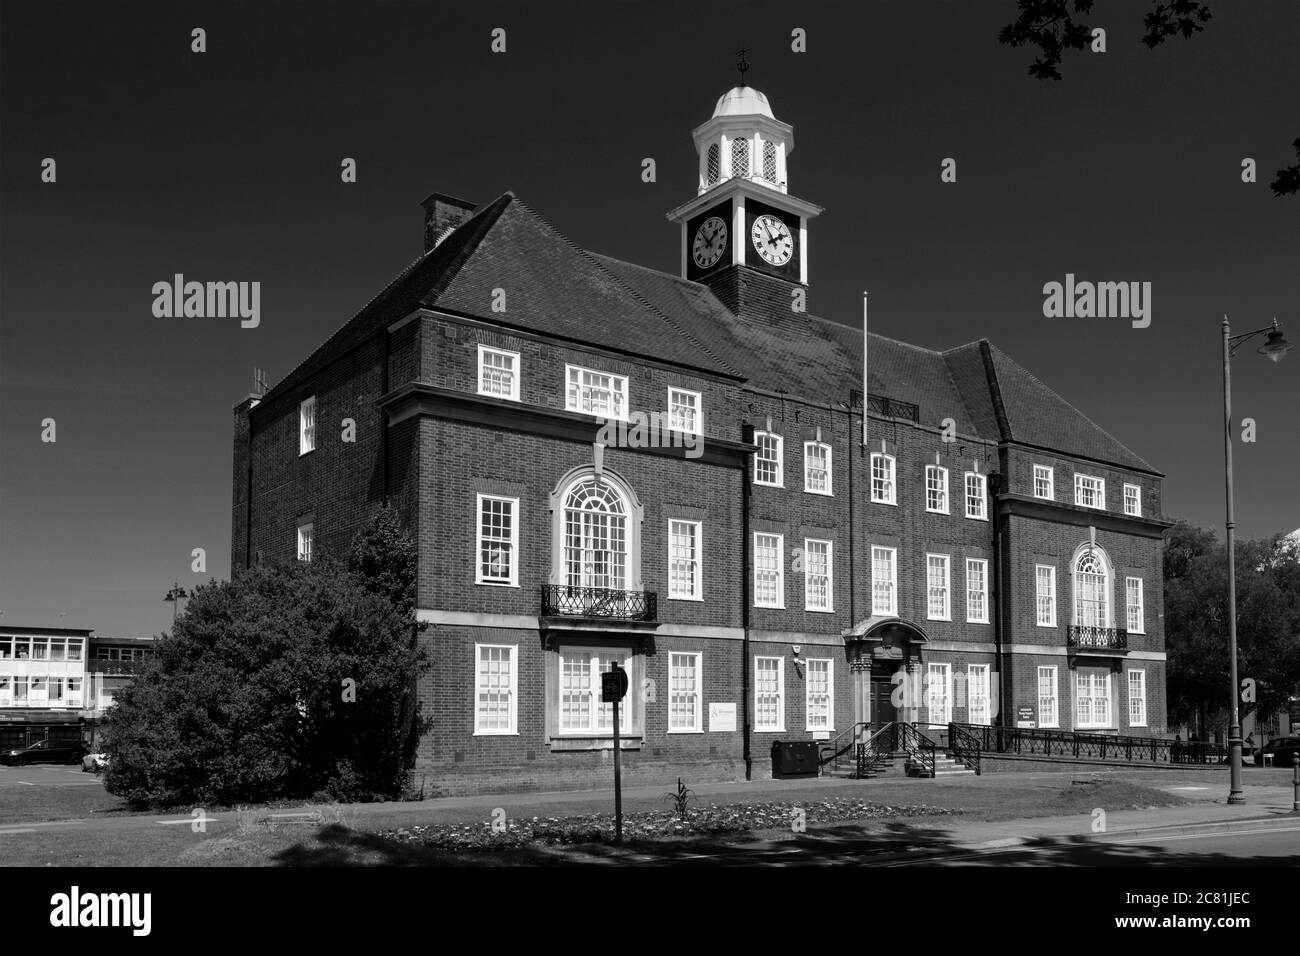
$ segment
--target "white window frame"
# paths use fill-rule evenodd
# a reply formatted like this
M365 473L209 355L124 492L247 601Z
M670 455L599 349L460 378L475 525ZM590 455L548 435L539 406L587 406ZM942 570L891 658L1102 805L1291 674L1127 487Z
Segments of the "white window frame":
M755 672L754 695L755 732L785 732L784 687L784 658L778 657L756 655L754 659ZM761 724L759 669L759 661L766 662L775 661L777 689L776 694L776 724Z
M555 723L557 735L563 737L612 737L612 705L601 701L601 674L608 671L611 660L618 658L631 683L634 656L631 649L561 644L558 650L558 667L555 691ZM564 728L564 673L565 657L585 653L591 656L590 686L591 702L591 719L586 727ZM635 734L640 733L634 722L632 711L625 698L625 705L620 714L620 733ZM600 725L603 713L611 715L610 727L605 728Z
M772 487L783 487L783 437L773 432L759 431L754 434L755 443L760 447L754 456L754 484ZM759 462L774 464L775 480L763 480L760 476ZM770 447L774 454L774 458L763 458L765 443L764 439L771 439Z
M1035 591L1036 625L1042 627L1056 628L1057 624L1057 602L1056 569L1053 565L1035 564ZM1041 571L1046 571L1049 590L1046 595L1041 593ZM1045 596L1048 601L1046 620L1044 620L1042 601Z
M300 441L300 457L315 450L316 446L316 396L312 395L300 403L299 433Z
M964 477L964 487L965 517L969 519L987 521L987 476L976 472L965 472ZM972 479L978 487L978 492L974 497L971 493ZM972 508L973 503L976 507Z
M628 377L614 373L566 363L565 386L566 410L588 415L601 419L627 421L629 412ZM614 415L582 408L583 374L608 378L610 383L608 388ZM587 384L586 388L594 390L597 386Z
M827 443L813 440L804 443L804 492L809 493L826 496L833 496L832 475L832 447ZM810 463L814 460L809 453L811 449L818 449L824 452L825 472L825 488L821 489L813 487L810 480Z
M806 665L808 676L805 683L805 703L806 731L811 732L828 731L834 733L834 660L830 658L807 658ZM825 664L826 674L826 724L815 723L812 716L814 699L812 674L815 666Z
M897 465L895 457L888 454L879 452L870 454L870 500L874 503L878 503L897 506ZM882 482L884 491L889 493L885 496L877 496L877 480ZM876 463L878 459L881 464L882 475L878 480L876 474Z
M520 388L521 354L517 352L481 344L478 347L477 370L477 394L516 402L520 402ZM509 393L505 394L484 388L484 372L489 367L484 360L489 355L511 359L510 375L511 377Z
M669 676L668 685L669 691L668 724L667 734L704 733L702 711L703 685L702 664L702 654L698 652L680 652L674 651L669 653ZM693 680L691 688L682 694L693 701L691 726L686 727L673 727L673 721L675 717L673 709L674 699L679 695L674 683L675 658L693 658Z
M931 513L950 514L950 504L948 490L949 473L947 468L939 465L927 465L925 469L925 510ZM939 500L939 507L932 506L932 491ZM939 479L932 482L932 477Z
M1147 727L1146 688L1145 669L1132 669L1127 672L1128 709L1129 727ZM1135 683L1137 690L1135 695Z
M474 707L475 721L474 736L505 736L518 734L517 722L518 700L518 665L519 649L517 645L476 643L474 657L475 676L474 681ZM487 693L487 684L482 664L491 662L485 662L482 657L484 650L489 651L495 650L508 652L509 679L507 724L506 728L486 728L481 725L485 715L481 709L481 696Z
M784 609L784 534L761 532L754 532L753 581L755 607ZM760 601L759 574L760 569L758 558L760 547L759 538L775 539L776 561L776 581L777 599L775 603L764 603Z
M968 558L965 560L966 572L966 613L967 623L990 624L989 603L988 559ZM982 602L982 613L977 607L972 614L972 597L979 597ZM972 569L978 573L980 588L972 589Z
M1105 493L1105 479L1095 476L1076 472L1074 477L1075 489L1075 505L1096 510L1106 510ZM1084 492L1089 483L1092 483L1092 490L1098 504L1088 504L1084 501L1085 496Z
M991 726L992 716L992 697L991 668L989 664L968 664L966 678L967 698L966 702L968 723L983 726ZM982 700L983 706L977 711L973 701L979 699L975 692L978 685L983 691ZM977 682L975 674L982 675Z
M703 434L703 426L702 393L700 392L674 386L667 386L667 404L669 428L686 434L690 434L698 436ZM689 406L694 414L694 428L689 429L677 427L674 423L674 405ZM677 401L675 396L684 396L690 398L690 402Z
M1126 631L1131 634L1145 634L1145 607L1143 578L1134 576L1125 576ZM1134 592L1130 587L1136 583L1136 602L1131 601ZM1136 608L1136 615L1137 627L1133 626L1135 617L1134 610Z
M1142 517L1141 486L1136 484L1124 483L1123 488L1124 515Z
M475 515L475 585L506 587L518 587L519 545L519 522L520 498L491 494L477 493ZM505 541L495 538L484 538L483 524L484 503L488 501L509 504L510 526L510 538ZM504 543L509 545L510 566L508 580L484 576L484 552L488 543Z
M927 620L951 621L951 560L950 555L937 553L926 553L926 593L927 599L926 606ZM934 614L932 603L933 596L931 592L935 590L940 586L934 584L931 577L931 565L932 559L937 559L941 562L943 570L943 582L942 586L944 607L942 616Z
M805 583L805 611L830 613L834 611L834 573L833 542L829 540L805 538L803 559ZM812 563L810 559L813 545L825 546L826 566L826 606L815 606L812 601L812 586L814 577L812 573Z
M684 600L703 601L702 584L702 557L703 549L701 521L684 519L670 518L668 522L668 597L672 600ZM694 557L686 560L693 565L691 572L691 589L689 593L682 593L674 588L677 580L673 573L673 569L678 560L674 554L675 525L688 526L692 528L691 539Z
M1110 673L1080 670L1076 672L1075 688L1076 692L1075 713L1075 729L1089 729L1110 728L1114 726L1114 707L1113 690ZM1104 699L1105 705L1104 721L1096 720L1096 709L1095 702L1100 699ZM1080 720L1080 707L1085 698L1091 701L1089 705L1089 716L1087 721ZM1097 686L1097 679L1101 680L1106 692L1104 698L1098 697L1093 691ZM1084 694L1079 682L1088 680L1088 694Z
M1033 485L1032 489L1033 497L1043 500L1054 501L1054 467L1035 464L1033 468ZM1045 494L1039 494L1039 484L1041 480L1045 487Z
M927 721L930 726L946 726L952 719L952 668L948 662L930 662L926 664L925 679L925 702L927 713ZM937 698L943 702L941 721L936 719L936 709L933 705ZM934 674L942 674L941 693L936 695L937 685Z
M898 565L897 548L888 546L872 545L871 551L872 614L883 614L897 616L898 612ZM877 567L877 551L889 554L888 564L889 576L887 581L878 581L876 573ZM877 601L878 594L877 587L886 583L888 587L888 607Z
M314 547L314 521L297 524L297 559L309 563L312 559Z
M1038 718L1037 723L1039 728L1054 728L1059 727L1059 700L1058 671L1055 665L1037 666L1037 682ZM1050 690L1050 695L1044 695L1043 691L1045 687Z

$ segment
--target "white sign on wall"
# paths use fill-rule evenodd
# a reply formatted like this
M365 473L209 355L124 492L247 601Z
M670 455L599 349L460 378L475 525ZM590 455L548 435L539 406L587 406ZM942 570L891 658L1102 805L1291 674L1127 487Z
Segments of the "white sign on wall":
M713 732L733 732L737 730L736 709L736 703L709 703L709 722L708 731Z

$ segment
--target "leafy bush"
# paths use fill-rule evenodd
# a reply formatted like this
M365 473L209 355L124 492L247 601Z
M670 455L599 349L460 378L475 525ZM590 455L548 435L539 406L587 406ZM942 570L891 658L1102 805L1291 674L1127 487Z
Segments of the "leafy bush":
M138 806L219 805L307 797L319 790L346 801L400 795L414 751L412 737L419 731L413 685L425 663L412 613L414 576L395 573L382 561L382 548L365 548L362 564L378 574L358 573L329 558L247 569L230 581L198 586L170 636L160 637L154 657L119 696L107 726L107 749L113 756L106 778L107 789Z

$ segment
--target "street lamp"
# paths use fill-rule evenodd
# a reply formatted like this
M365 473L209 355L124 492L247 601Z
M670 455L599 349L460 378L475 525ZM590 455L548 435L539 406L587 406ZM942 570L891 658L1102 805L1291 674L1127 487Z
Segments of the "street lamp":
M1233 336L1230 331L1229 321L1225 314L1222 323L1224 395L1224 424L1226 491L1226 542L1228 562L1228 603L1231 693L1231 722L1229 730L1230 793L1227 802L1231 804L1243 803L1242 776L1242 742L1240 724L1235 595L1235 554L1232 449L1232 431L1230 371L1230 359L1240 345L1256 335L1267 333L1266 343L1256 351L1279 363L1291 346L1284 338L1275 317L1272 326Z
M183 587L180 586L177 581L162 600L172 602L173 606L173 624L175 624L179 601L189 596Z

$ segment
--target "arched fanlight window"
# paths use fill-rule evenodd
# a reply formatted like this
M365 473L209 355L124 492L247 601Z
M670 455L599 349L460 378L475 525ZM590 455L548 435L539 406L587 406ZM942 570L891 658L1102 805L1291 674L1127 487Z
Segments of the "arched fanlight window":
M763 151L763 175L766 180L773 183L777 182L777 153L775 144L770 141L765 141Z
M1096 549L1089 547L1084 549L1077 555L1073 568L1074 624L1078 626L1110 628L1110 600L1109 564L1103 553Z
M714 143L709 146L707 154L707 181L709 185L716 184L720 177L720 149L718 143Z
M750 148L749 139L739 138L732 141L731 162L731 177L746 178L750 175Z
M628 556L628 506L621 493L612 483L592 477L576 482L566 495L564 504L563 572L567 586L626 590Z

